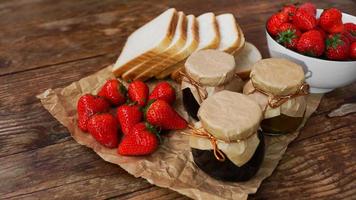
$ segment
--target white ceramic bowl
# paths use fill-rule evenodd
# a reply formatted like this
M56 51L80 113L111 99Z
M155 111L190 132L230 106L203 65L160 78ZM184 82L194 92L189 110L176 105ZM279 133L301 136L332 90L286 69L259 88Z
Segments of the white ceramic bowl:
M303 66L306 76L306 82L310 85L312 93L326 93L331 91L336 88L345 86L351 83L356 81L356 61L335 61L325 60L317 58L309 57L288 49L276 42L269 34L266 29L266 34L268 47L269 51L271 57L275 57L286 58L295 62ZM345 13L344 12L342 17L343 23L351 22L356 23L356 17ZM319 17L323 10L321 9L317 9L317 16Z

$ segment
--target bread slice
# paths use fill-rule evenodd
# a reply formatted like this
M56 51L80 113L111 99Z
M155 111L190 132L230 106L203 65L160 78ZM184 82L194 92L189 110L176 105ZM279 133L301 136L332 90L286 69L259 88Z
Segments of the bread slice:
M200 15L197 19L199 28L199 44L197 49L195 50L210 49L214 49L218 47L219 46L220 38L217 22L214 13L211 12Z
M170 65L175 63L177 61L174 57L184 46L186 42L187 34L187 18L183 12L178 12L178 20L176 29L175 34L171 43L163 53L150 61L144 64L132 72L128 72L128 75L124 74L123 77L125 79L142 80L143 81L148 79L152 77L160 71Z
M201 15L197 18L199 33L199 44L196 50L196 51L204 49L216 49L219 45L220 40L220 36L216 19L214 13L210 12L209 13L205 13ZM171 67L170 68L164 75L168 75L174 72L178 73L179 69L183 67L185 62L185 60L183 60ZM159 77L164 78L165 76L163 77L162 75Z
M157 71L157 74L154 76L158 79L162 79L170 75L174 70L177 66L175 64L183 60L189 56L192 52L196 50L199 44L199 34L198 23L196 17L193 15L188 15L187 18L187 39L185 44L181 51L171 57L175 57L176 62L172 63L164 69L161 71Z
M236 66L236 72L242 80L247 80L249 77L250 72L253 65L253 64L262 59L261 53L259 51L254 45L248 42L246 42L244 48L239 52L235 54L234 54Z
M117 76L121 76L122 74L136 65L146 61L150 59L164 51L170 44L174 34L178 15L176 9L172 8L167 10L158 16L135 31L129 36L126 42L118 59L113 67L113 73Z
M216 18L219 30L220 36L220 41L219 45L217 49L221 51L223 51L227 53L231 53L237 49L237 48L240 44L240 36L235 18L232 14L228 13L226 14L222 14L217 16Z
M240 52L244 47L246 41L244 35L244 34L241 28L237 22L236 25L239 35L239 44L236 49L231 52L231 54L236 54Z

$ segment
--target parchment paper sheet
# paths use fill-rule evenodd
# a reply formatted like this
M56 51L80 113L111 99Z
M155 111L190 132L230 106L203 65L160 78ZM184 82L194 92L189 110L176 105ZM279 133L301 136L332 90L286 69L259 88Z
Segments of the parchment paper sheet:
M80 96L85 93L91 93L96 94L97 92L107 79L114 77L111 71L111 66L110 66L96 73L71 84L65 88L49 89L37 96L41 101L44 107L62 124L67 127L72 136L79 144L84 145L92 149L101 157L106 161L117 164L128 172L136 177L142 177L146 179L151 183L161 187L169 188L194 199L232 199L239 200L247 199L248 195L256 192L263 179L271 175L285 151L289 143L297 137L299 132L292 133L285 136L273 137L266 136L266 153L262 166L255 177L248 182L240 183L235 183L218 181L210 177L196 167L193 161L189 146L189 140L188 136L183 135L178 132L172 132L165 138L163 143L155 153L149 156L143 157L127 157L121 156L116 153L116 149L107 149L96 142L89 134L81 132L77 127L76 112L76 103ZM308 98L308 106L306 116L309 117L317 108L321 99L321 95L313 95ZM181 116L188 117L181 104L181 98L179 94L176 106ZM176 83L174 87L178 87Z

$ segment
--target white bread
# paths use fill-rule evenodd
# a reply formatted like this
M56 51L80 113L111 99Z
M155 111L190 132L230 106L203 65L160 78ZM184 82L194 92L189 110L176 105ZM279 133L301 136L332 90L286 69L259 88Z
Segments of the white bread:
M219 45L220 40L220 36L216 19L214 13L208 12L210 13L205 13L197 17L199 36L199 44L196 50L196 51L206 49L216 49ZM159 76L159 78L163 78L174 72L178 75L178 73L183 66L184 66L185 60L183 60L173 66L169 67L169 71L165 71L162 75Z
M176 60L176 62L172 63L167 67L161 71L157 72L158 73L154 76L158 79L162 79L170 75L178 66L176 65L175 64L183 60L189 56L192 52L196 50L199 44L199 35L198 24L197 20L194 15L188 15L187 18L187 39L185 44L181 51L176 54L173 56Z
M150 59L164 51L170 44L174 34L178 16L177 11L173 8L167 10L158 16L135 31L129 36L126 42L118 59L113 67L113 73L117 76L121 76L125 72L135 66Z
M236 26L238 30L239 36L239 44L236 49L231 52L231 54L236 54L240 52L244 47L246 41L244 35L244 34L241 28L237 22L236 25Z
M200 15L197 19L199 28L199 44L197 49L195 50L210 49L214 49L218 47L219 46L220 38L219 32L216 19L214 13L211 12Z
M231 53L237 49L237 48L240 44L240 37L235 18L232 14L228 13L226 14L222 14L217 16L216 18L219 30L220 36L220 42L218 47L217 50L223 51L227 53Z
M159 56L154 59L155 60L150 61L150 63L146 64L145 63L146 67L141 67L141 69L139 70L135 70L137 71L132 74L128 76L130 77L131 75L131 79L136 80L141 80L143 81L148 79L152 77L158 73L159 72L171 65L176 63L177 62L175 57L184 47L186 43L187 37L187 18L183 12L179 12L178 15L178 20L176 29L175 34L171 43L167 49ZM125 73L123 76L125 80L126 78ZM135 74L140 73L137 75Z
M186 38L185 14L182 12L178 12L178 18L174 34L172 39L171 42L168 47L163 50L164 51L159 54L158 54L153 58L147 61L133 67L122 75L122 78L127 81L128 80L134 80L138 79L138 76L147 70L151 69L154 66L158 63L167 58L171 57L171 55L177 53L184 45Z
M246 42L244 47L239 53L235 54L234 54L236 65L236 70L235 72L239 75L241 79L246 80L249 78L250 71L253 64L262 59L261 53L259 51L254 45L248 42Z

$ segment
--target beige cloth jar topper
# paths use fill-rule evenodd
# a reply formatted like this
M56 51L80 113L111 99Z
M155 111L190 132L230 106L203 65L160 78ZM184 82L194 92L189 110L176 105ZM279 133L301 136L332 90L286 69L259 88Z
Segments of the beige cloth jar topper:
M258 104L243 94L224 90L210 96L202 103L198 113L199 122L195 124L194 130L210 134L213 138L203 137L199 137L195 134L190 134L190 146L193 148L203 150L214 150L214 154L217 156L215 151L222 151L235 165L240 167L249 161L255 152L260 142L257 133L261 119L262 121L262 112ZM216 140L216 145L214 148L214 140Z
M233 56L227 53L221 51L208 49L195 52L188 58L185 64L185 72L181 74L183 76L182 80L181 89L189 88L197 102L200 104L209 96L217 92L224 90L236 91L237 92L242 91L243 83L241 79L235 75L235 61Z
M266 119L278 116L282 114L292 117L303 117L306 109L306 97L309 93L309 87L305 82L304 72L301 66L286 59L274 58L270 58L261 60L255 63L251 70L250 79L244 86L243 93L246 94L259 104L264 112L264 119Z

